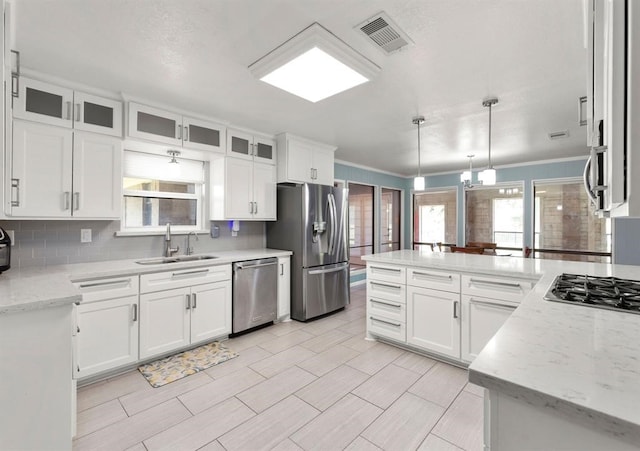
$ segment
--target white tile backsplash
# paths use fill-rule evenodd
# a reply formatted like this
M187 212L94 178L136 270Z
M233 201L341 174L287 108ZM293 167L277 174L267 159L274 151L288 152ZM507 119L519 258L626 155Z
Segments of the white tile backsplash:
M15 230L15 244L12 248L11 265L15 268L98 261L162 256L164 235L116 237L114 233L120 230L120 221L49 221L27 220L1 220L0 225L4 230ZM260 221L242 222L237 236L232 238L229 221L211 222L220 227L220 236L214 239L208 234L200 234L197 241L191 236L191 245L196 253L263 248L266 244L265 231L265 223ZM172 244L180 246L180 255L186 248L186 236L173 233ZM92 243L80 243L80 229L92 229Z

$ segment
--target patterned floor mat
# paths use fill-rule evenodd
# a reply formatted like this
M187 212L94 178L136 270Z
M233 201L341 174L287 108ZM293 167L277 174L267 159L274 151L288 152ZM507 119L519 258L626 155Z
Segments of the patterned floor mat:
M167 384L221 363L238 356L238 354L227 348L219 342L214 342L171 356L146 364L139 366L138 369L141 373L153 387L160 387Z

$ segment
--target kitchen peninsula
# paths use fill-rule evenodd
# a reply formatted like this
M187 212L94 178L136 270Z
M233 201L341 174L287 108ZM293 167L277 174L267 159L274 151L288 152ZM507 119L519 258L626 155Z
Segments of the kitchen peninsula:
M13 269L0 275L0 405L11 408L0 409L0 449L71 449L75 426L75 379L103 378L136 367L138 362L173 353L176 349L162 349L149 356L139 353L138 337L144 337L144 327L149 327L154 319L144 310L145 294L138 294L139 286L154 284L154 294L160 290L182 293L180 289L166 288L172 282L187 286L222 286L225 290L216 291L211 296L199 298L198 307L205 312L212 332L209 336L199 336L185 344L178 342L176 348L185 349L195 344L227 337L231 330L231 290L230 271L232 262L278 256L280 268L278 284L284 288L285 299L278 307L281 319L288 317L288 310L282 312L281 304L288 306L288 260L292 252L272 249L250 249L218 252L204 255L192 254L187 261L176 263L160 263L162 259L100 261L96 262L35 268ZM82 315L100 311L113 312L101 323L96 319L98 314L82 323ZM94 343L88 338L82 346L82 336L100 337L97 350L88 348ZM111 291L113 299L100 299L101 292ZM183 311L184 299L181 295L179 311ZM158 326L171 329L168 321ZM169 279L159 277L169 273ZM181 323L183 317L174 315Z
M522 449L607 449L626 450L637 449L640 442L640 391L636 382L640 374L640 315L547 301L543 299L557 275L567 273L640 279L640 268L632 266L445 253L421 253L417 251L403 250L363 257L367 262L367 333L369 337L384 340L464 366L469 363L469 380L485 388L485 450ZM441 350L456 350L452 344L434 343L435 339L444 337L463 345L457 348L457 356ZM483 337L487 338L477 356L463 350L472 350ZM442 315L438 321L426 316L422 305L432 305L429 315ZM435 332L417 329L423 323L434 324ZM485 336L493 326L498 333ZM495 314L501 308L509 314Z

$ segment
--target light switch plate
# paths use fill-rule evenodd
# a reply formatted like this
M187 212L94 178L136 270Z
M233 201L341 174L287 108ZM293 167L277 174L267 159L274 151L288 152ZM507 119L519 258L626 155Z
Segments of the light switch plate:
M92 230L90 229L81 229L81 243L88 243L92 242Z

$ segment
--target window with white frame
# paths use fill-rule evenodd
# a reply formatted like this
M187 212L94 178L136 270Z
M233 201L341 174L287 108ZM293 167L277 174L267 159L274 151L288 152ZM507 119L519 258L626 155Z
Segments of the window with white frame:
M177 162L170 163L169 157L126 150L124 154L123 175L123 206L121 227L123 231L162 231L169 222L174 231L201 230L203 218L203 195L205 182L204 161L177 158Z

